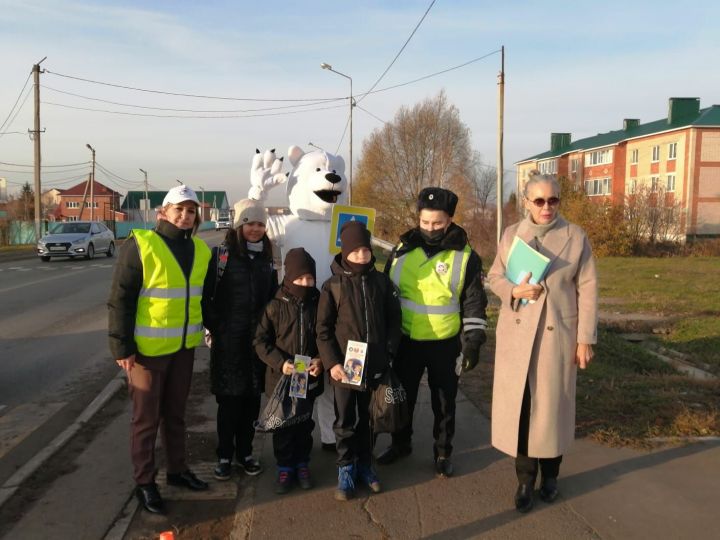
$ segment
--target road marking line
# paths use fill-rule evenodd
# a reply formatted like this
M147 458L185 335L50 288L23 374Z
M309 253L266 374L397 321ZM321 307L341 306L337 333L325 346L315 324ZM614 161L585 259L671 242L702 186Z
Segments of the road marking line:
M18 289L25 287L31 286L50 281L66 277L64 273L60 275L37 280L5 288L0 289L0 293L2 293ZM80 269L84 271L92 270L90 268Z

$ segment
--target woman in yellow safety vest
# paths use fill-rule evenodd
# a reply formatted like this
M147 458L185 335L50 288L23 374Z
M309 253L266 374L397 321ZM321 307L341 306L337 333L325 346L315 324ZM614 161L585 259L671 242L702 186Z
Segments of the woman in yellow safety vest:
M194 349L201 342L203 335L201 304L202 291L210 255L208 246L194 235L201 221L197 196L189 187L182 185L171 189L164 198L154 230L133 230L120 251L114 273L109 302L109 339L111 352L118 365L126 371L133 410L131 425L131 454L136 485L135 495L146 510L153 513L165 513L165 507L155 481L156 471L154 458L157 433L161 423L167 462L167 484L203 491L209 486L196 477L187 467L185 452L185 409L193 371Z

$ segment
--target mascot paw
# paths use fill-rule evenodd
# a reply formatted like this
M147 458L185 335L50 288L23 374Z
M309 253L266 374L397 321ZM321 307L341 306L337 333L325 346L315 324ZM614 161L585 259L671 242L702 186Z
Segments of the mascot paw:
M266 197L268 191L278 185L284 183L287 179L287 175L282 172L283 162L283 158L277 158L274 149L261 152L258 149L253 157L250 176L251 187L248 194L249 199L262 200Z

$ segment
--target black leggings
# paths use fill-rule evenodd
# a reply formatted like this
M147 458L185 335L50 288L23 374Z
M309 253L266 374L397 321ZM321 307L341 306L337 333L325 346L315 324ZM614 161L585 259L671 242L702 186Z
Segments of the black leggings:
M218 445L217 450L218 459L232 459L234 453L239 462L252 454L252 444L255 432L254 423L259 415L261 398L259 394L255 396L225 396L217 395L215 400L218 404L217 421Z

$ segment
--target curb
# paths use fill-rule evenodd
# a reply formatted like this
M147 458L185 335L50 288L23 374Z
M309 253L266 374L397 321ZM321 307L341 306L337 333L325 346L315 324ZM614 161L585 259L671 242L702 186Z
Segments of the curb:
M124 385L124 372L120 371L79 415L75 421L62 432L47 446L15 472L0 488L0 507L11 498L23 482L27 480L32 474L67 443Z

